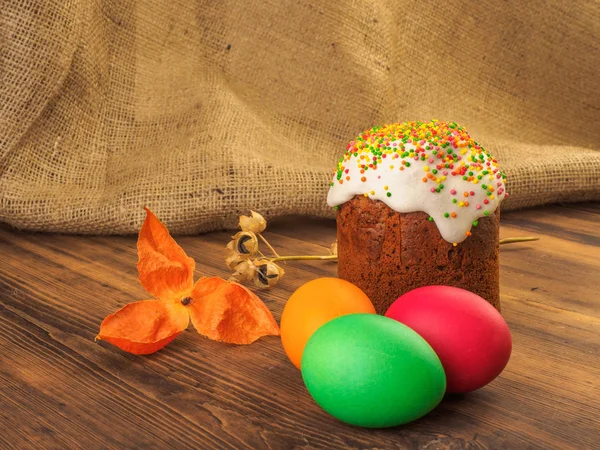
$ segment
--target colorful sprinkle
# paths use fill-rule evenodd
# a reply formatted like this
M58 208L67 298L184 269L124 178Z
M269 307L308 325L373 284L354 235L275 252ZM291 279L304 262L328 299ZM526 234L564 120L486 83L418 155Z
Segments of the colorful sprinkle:
M480 217L484 205L489 205L483 215L488 215L493 212L499 200L509 195L505 192L506 176L499 169L496 160L468 134L464 128L453 122L448 123L434 120L428 122L407 122L374 127L362 133L354 140L349 143L346 152L339 161L330 186L336 189L337 181L342 184L351 180L350 171L356 163L361 182L366 182L370 179L384 179L382 169L386 171L398 167L400 171L412 172L418 167L423 169L421 180L424 184L431 180L433 187L428 186L431 194L440 194L439 201L458 205L467 213ZM461 189L463 181L473 188L473 184L481 186L481 190ZM463 201L456 201L457 190L462 191ZM449 189L450 195L446 197L444 185L458 187ZM386 196L391 197L390 186L383 186ZM447 212L443 217L456 217L456 213ZM364 195L375 195L375 190L367 191ZM432 216L427 219L433 221Z

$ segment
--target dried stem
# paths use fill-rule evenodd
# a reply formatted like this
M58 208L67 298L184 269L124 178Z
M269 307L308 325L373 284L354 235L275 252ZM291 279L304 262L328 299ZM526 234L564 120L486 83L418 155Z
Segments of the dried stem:
M280 257L273 247L271 245L264 237L263 235L259 233L258 236L265 244L276 257L276 258L280 258Z
M499 242L500 245L505 244L522 242L535 241L539 240L541 238L535 237L516 237L514 238L509 238L501 239Z
M309 256L286 256L273 258L269 261L276 262L280 261L301 260L337 260L337 256L335 255L330 255L322 256L313 255Z
M249 279L254 278L255 284L265 287L263 279L257 282L256 275L258 274L257 267L266 268L272 265L270 275L268 275L268 287L273 287L284 274L283 268L271 263L281 262L285 265L287 261L316 260L338 262L337 247L337 242L333 244L329 250L331 254L327 255L306 255L280 256L274 248L260 232L265 230L266 222L260 214L253 212L251 217L243 216L240 217L240 226L245 234L255 234L266 246L274 256L266 256L257 248L252 248L260 258L253 261L245 261L247 267L240 266L240 270L233 269L234 273L233 278L236 276L244 278L239 281L249 281ZM540 239L536 237L514 237L499 240L499 244L505 244L535 241ZM227 258L226 262L236 255L235 249L229 245L227 247L233 255ZM251 277L245 271L253 272ZM235 240L229 244L235 243ZM256 241L253 242L256 247Z
M309 255L305 256L287 256L271 258L270 261L275 262L285 261L300 260L329 260L333 261L338 259L337 255L327 255L323 256L317 255ZM514 238L507 238L500 240L500 244L505 244L523 242L536 241L540 239L536 237L516 237Z

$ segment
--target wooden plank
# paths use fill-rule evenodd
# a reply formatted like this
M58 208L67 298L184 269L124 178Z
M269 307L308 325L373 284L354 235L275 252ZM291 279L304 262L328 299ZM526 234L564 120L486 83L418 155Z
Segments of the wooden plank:
M503 312L513 334L514 352L508 367L494 383L469 395L447 397L434 412L414 423L388 430L364 430L342 424L322 411L311 399L298 372L285 357L279 338L269 337L244 347L220 344L201 337L191 327L159 353L139 358L93 340L103 317L129 302L149 297L137 282L135 237L89 237L31 234L0 227L0 448L260 448L496 448L593 449L600 443L600 360L599 233L600 209L595 203L575 206L559 206L503 214L502 237L539 234L540 242L505 246L500 254ZM274 220L265 236L283 254L324 254L335 239L334 221L292 217ZM285 264L286 276L275 289L260 293L278 321L287 297L304 282L320 276L336 276L336 263L305 261ZM177 238L179 243L197 262L196 276L228 276L222 252L232 233L222 232Z

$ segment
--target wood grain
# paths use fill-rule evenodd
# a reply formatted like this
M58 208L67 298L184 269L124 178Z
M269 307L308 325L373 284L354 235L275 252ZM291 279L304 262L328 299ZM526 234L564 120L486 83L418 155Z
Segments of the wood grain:
M586 204L573 206L559 206L503 214L501 236L535 235L542 237L539 242L504 246L501 252L502 310L514 336L513 356L503 375L486 387L469 395L448 397L431 414L407 426L384 430L365 430L344 425L320 410L303 386L301 375L285 357L279 338L269 337L244 347L220 344L201 337L191 327L158 354L142 357L126 354L105 343L93 342L102 318L130 301L149 298L137 281L135 237L86 237L34 234L0 228L0 449L250 448L255 449L323 448L498 449L600 449L600 230L600 204ZM284 218L272 222L266 237L283 254L325 254L335 238L334 221ZM305 281L322 276L335 276L335 262L296 262L285 264L286 276L275 289L260 294L278 320L288 296ZM196 275L228 276L221 254L231 233L224 232L177 239L197 263Z

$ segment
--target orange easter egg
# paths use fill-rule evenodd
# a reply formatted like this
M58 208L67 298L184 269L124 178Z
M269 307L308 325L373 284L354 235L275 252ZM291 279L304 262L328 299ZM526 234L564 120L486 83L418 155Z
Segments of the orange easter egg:
M305 284L296 290L286 303L281 317L280 330L281 338L284 349L291 362L298 368L300 368L302 356L306 343L315 331L327 322L337 317L349 314L362 313L376 313L375 308L365 293L359 288L353 284L344 280L336 278L319 278Z

